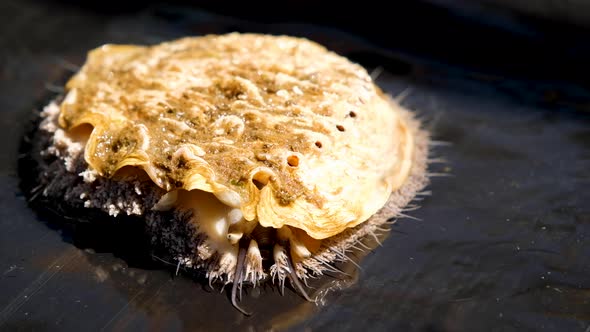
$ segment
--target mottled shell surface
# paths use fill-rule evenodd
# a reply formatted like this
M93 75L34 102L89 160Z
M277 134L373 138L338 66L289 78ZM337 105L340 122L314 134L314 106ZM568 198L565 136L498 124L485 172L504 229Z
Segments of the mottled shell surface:
M178 189L210 191L224 204L241 209L246 220L256 220L264 227L280 228L285 225L299 228L317 240L327 238L365 221L385 204L391 193L402 185L410 172L413 149L413 137L399 108L380 91L363 68L311 41L292 37L248 34L231 34L222 36L190 37L153 46L105 45L90 52L84 66L67 84L68 93L61 105L59 124L70 133L91 124L93 129L87 141L84 158L91 168L103 177L111 177L126 165L142 168L156 185L168 191Z

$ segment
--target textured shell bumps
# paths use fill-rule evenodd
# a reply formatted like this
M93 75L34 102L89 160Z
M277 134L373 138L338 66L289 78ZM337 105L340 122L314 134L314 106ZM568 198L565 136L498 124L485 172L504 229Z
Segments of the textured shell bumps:
M310 41L291 37L247 34L185 38L154 46L106 45L92 51L83 67L67 84L68 94L61 105L59 125L71 133L87 124L93 128L86 144L84 159L100 176L112 177L127 165L143 169L155 184L167 191L182 190L199 190L212 193L225 205L240 210L247 221L255 220L264 227L280 228L286 225L302 230L314 239L325 239L363 222L384 206L392 191L400 188L410 173L414 143L407 117L376 87L364 69Z

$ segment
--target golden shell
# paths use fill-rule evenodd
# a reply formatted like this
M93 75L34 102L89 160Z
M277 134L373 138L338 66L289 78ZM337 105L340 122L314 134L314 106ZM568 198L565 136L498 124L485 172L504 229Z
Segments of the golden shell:
M315 239L323 239L337 234L366 220L383 206L392 192L401 186L410 172L413 149L413 137L402 113L374 84L363 68L311 41L292 37L249 34L228 35L185 38L153 46L105 45L90 52L84 66L67 84L68 93L61 105L59 125L71 132L87 123L93 127L85 149L85 161L102 176L111 177L126 165L144 169L155 184L168 191L178 189L211 191L222 203L241 210L246 220L257 220L262 226L278 228L287 225L303 230Z

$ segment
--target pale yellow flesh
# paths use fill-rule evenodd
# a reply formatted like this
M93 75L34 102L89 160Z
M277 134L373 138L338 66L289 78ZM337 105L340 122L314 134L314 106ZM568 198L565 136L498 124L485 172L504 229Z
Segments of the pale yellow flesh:
M237 242L244 236L250 236L258 221L248 221L244 219L239 209L233 208L220 202L213 194L198 190L188 191L180 190L167 193L157 204L153 209L163 211L174 209L191 210L193 218L189 221L196 223L199 232L206 235L206 241L209 249L237 260ZM277 240L290 242L292 251L291 255L295 261L310 257L319 247L319 241L311 239L303 233L297 233L290 230L287 225L279 229Z

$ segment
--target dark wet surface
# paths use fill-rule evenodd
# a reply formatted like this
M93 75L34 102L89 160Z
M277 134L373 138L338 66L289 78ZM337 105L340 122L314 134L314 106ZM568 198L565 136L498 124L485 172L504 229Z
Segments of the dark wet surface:
M590 99L584 87L562 83L512 80L497 76L476 74L442 66L427 67L413 61L384 58L361 39L332 30L291 24L266 26L253 25L251 29L310 36L370 67L381 62L386 69L376 81L393 96L410 89L403 104L421 114L436 139L451 143L434 151L449 163L432 165L432 172L452 175L434 178L420 209L411 214L421 220L401 219L380 247L361 260L362 269L351 287L327 295L322 305L309 304L290 289L282 297L276 288L249 290L241 304L255 315L247 318L232 308L226 290L221 293L184 276L173 277L174 268L150 260L141 239L129 240L133 228L85 226L70 227L37 215L30 209L20 189L17 168L19 142L34 107L47 100L51 90L68 74L67 63L82 64L86 50L107 42L152 43L193 33L249 30L252 26L195 11L172 15L153 10L117 16L102 16L66 7L57 12L39 3L0 4L2 19L0 93L0 330L186 330L209 331L235 329L250 331L274 329L356 331L362 329L374 331L587 331L590 326L590 147L590 114L584 111ZM335 283L339 280L326 277L321 284Z

